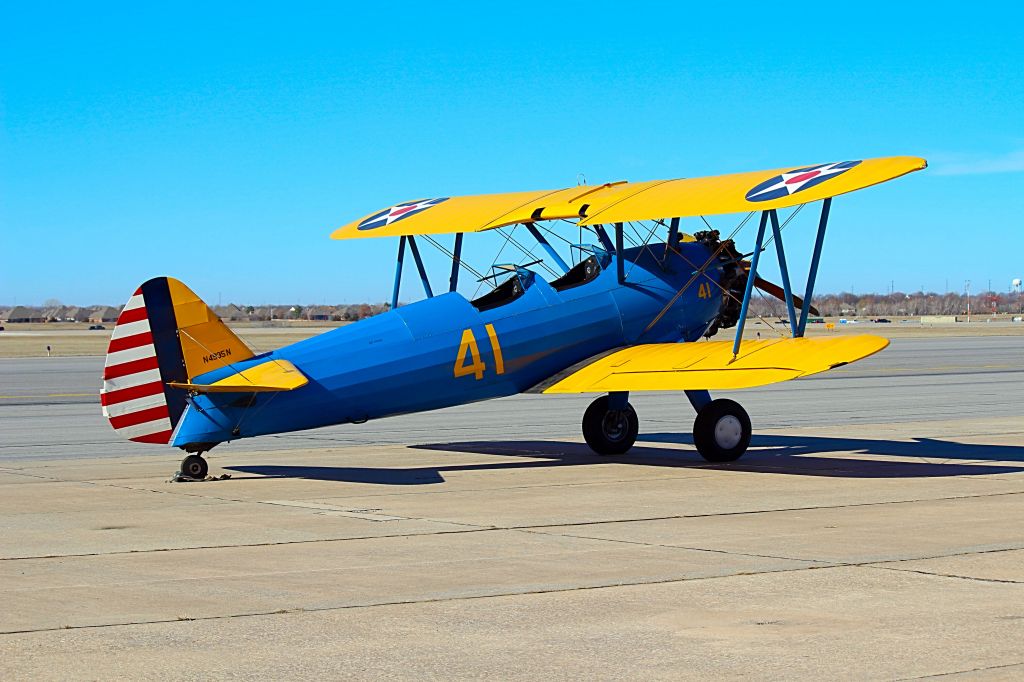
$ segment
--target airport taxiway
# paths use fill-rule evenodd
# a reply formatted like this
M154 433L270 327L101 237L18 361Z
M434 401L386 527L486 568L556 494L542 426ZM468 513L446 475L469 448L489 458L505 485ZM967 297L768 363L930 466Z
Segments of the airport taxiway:
M636 449L623 458L596 458L579 441L579 418L590 397L522 396L431 413L229 444L211 452L211 473L231 473L231 480L193 484L166 483L179 457L170 448L122 443L102 420L95 395L100 357L0 360L0 669L5 678L383 677L618 678L908 678L948 675L993 679L1024 677L1024 336L1010 337L899 339L880 355L818 377L732 394L751 412L756 436L744 460L724 467L702 463L689 441L692 410L679 395L635 395L642 430Z

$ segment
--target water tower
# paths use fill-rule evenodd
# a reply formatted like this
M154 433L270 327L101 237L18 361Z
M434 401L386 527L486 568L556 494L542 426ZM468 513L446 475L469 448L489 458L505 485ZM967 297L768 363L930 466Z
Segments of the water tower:
M1022 279L1016 278L1012 280L1011 284L1013 292L1019 294L1021 293L1022 285Z

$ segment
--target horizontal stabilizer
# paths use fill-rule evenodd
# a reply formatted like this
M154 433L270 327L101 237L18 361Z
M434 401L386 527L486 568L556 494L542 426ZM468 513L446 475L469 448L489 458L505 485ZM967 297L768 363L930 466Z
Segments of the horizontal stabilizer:
M308 384L308 380L293 364L285 360L272 359L208 384L202 384L182 382L173 382L169 384L171 387L203 393L240 393L290 391Z
M655 344L647 344L628 347L599 358L550 385L543 393L571 393L662 390L725 390L747 388L775 383L814 374L864 358L885 348L890 343L887 339L872 335L822 337L743 341L737 359L733 360L732 341Z
M185 393L172 389L176 382L186 383L198 376L252 358L253 353L196 294L180 281L169 277L156 277L142 284L133 294L120 314L111 336L105 361L100 395L103 414L118 433L134 442L167 443L186 406Z

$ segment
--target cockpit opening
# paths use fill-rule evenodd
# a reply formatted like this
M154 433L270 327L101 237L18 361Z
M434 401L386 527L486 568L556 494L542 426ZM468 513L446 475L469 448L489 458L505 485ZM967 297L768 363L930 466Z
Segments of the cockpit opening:
M518 271L508 279L499 285L493 290L482 296L470 302L478 311L483 312L504 305L513 301L523 295L525 288Z
M597 256L592 255L580 262L559 278L550 282L551 287L558 291L562 291L580 286L596 279L600 273L602 268Z

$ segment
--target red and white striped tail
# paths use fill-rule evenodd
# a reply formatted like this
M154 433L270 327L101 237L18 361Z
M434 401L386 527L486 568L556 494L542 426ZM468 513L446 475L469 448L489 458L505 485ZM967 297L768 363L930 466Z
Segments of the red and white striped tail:
M117 320L107 352L103 376L103 387L100 394L103 413L117 432L132 441L165 444L169 442L172 431L172 424L143 293L141 286L130 299Z

